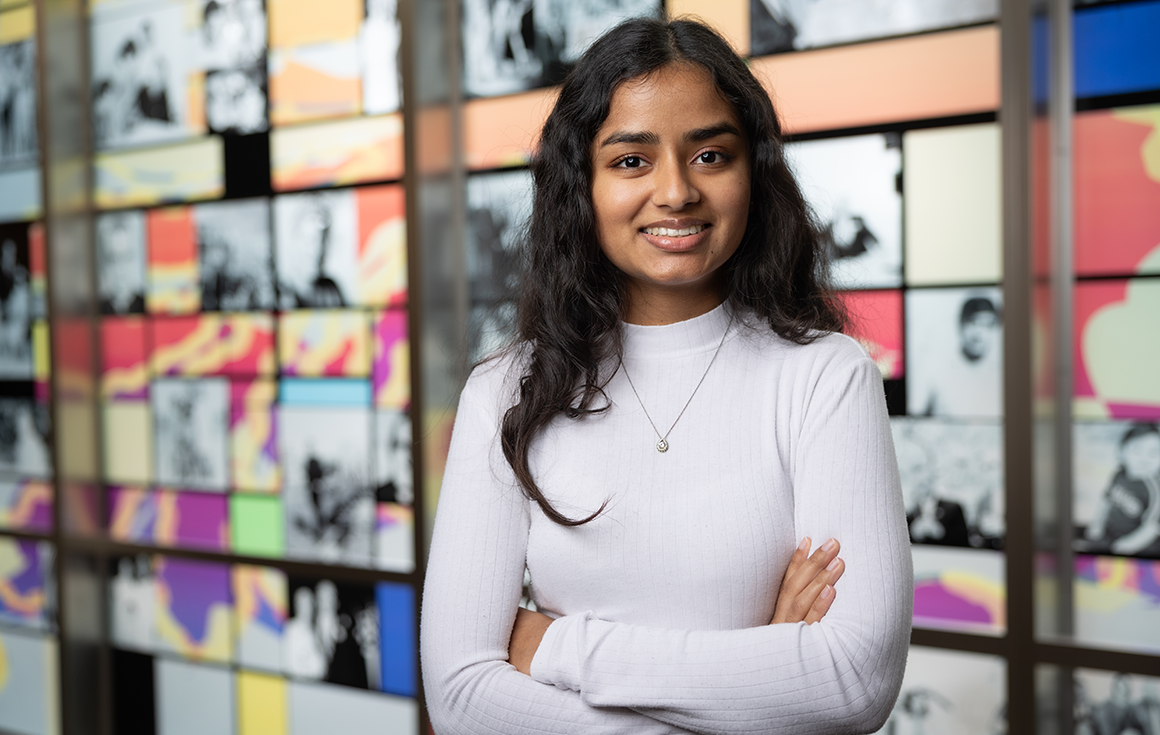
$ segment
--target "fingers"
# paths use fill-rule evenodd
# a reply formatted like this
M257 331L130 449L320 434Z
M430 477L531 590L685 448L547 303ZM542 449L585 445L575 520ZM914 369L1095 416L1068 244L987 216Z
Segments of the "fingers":
M809 610L804 617L805 623L812 624L821 620L829 610L836 596L834 585L845 571L845 563L839 558L835 558L826 567L825 574L821 575L813 582L802 597L809 598L812 594L813 600ZM828 580L822 579L828 575Z
M830 565L837 559L840 548L840 544L834 539L829 539L811 555L791 571L788 567L783 586L783 591L788 591L792 594L800 593L820 578L827 577L827 573L831 573ZM826 578L826 582L831 584L837 581L838 577ZM795 551L795 557L802 551L799 545L799 550Z
M845 564L837 555L841 545L831 538L810 556L810 540L807 536L795 551L787 568L779 594L772 623L816 622L822 619L832 605L835 595L834 585L845 571Z

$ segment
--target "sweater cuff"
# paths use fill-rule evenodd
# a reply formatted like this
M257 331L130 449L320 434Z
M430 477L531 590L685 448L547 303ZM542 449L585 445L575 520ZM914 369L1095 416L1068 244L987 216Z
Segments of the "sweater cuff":
M581 692L580 645L582 629L591 616L590 612L560 617L553 621L546 630L530 665L530 677L541 683L554 685L559 688Z

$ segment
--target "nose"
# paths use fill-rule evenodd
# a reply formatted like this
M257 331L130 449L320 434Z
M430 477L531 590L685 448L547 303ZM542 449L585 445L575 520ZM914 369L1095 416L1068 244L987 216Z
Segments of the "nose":
M689 168L679 161L667 160L657 166L655 175L655 186L653 196L654 205L671 209L680 210L700 200L700 194L692 178L692 173Z

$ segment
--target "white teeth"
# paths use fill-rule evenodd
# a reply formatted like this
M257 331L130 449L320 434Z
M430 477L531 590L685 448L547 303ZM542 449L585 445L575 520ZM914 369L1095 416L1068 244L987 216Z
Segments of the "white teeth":
M682 237L699 233L705 229L706 225L701 224L685 228L676 229L660 227L645 228L644 232L653 236L668 237Z

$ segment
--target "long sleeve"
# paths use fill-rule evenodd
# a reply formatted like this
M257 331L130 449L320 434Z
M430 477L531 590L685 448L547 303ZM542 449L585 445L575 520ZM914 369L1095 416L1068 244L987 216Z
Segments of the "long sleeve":
M684 731L627 709L594 708L578 694L534 681L507 663L508 644L522 587L529 522L528 505L501 458L496 463L494 449L499 416L493 407L495 389L476 377L470 381L460 403L445 472L425 582L420 633L422 668L428 710L437 735L555 733L667 735Z
M584 702L595 707L627 707L699 733L854 733L875 731L885 721L899 691L908 647L913 594L911 560L896 463L878 372L868 358L850 359L850 349L837 350L838 359L822 360L792 388L799 398L790 453L795 533L820 543L831 536L840 540L847 567L833 607L821 623L772 625L738 630L674 630L604 621L584 612L557 619L548 629L532 665L532 678L579 694Z

